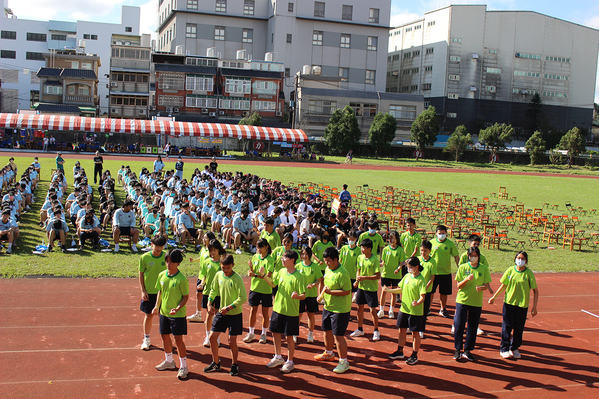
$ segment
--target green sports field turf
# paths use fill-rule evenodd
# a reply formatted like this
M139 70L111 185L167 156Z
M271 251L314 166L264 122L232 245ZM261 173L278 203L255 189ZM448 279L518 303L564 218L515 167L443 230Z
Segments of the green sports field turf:
M411 172L332 169L323 164L321 168L299 167L275 167L265 163L258 166L221 165L219 169L234 171L238 170L281 181L285 184L292 182L314 182L340 188L346 182L352 192L357 185L367 184L372 188L380 189L386 185L413 190L422 190L434 196L437 192L451 192L481 199L497 191L500 186L506 186L510 197L515 197L528 208L540 208L543 203L557 204L561 212L565 212L565 202L586 209L597 207L596 199L599 195L599 179L505 175L466 174L430 171L426 172ZM90 250L65 254L53 253L40 256L31 254L34 247L42 241L44 234L37 224L43 197L46 193L51 169L55 167L53 159L41 158L42 170L42 181L36 193L38 199L31 211L25 214L20 225L19 249L12 255L1 255L0 260L0 275L6 277L17 277L41 275L99 277L113 277L136 276L139 255L131 253L127 246L122 246L120 253L95 253ZM596 262L598 251L585 246L583 251L570 251L560 249L545 249L542 244L540 248L527 248L531 268L536 271L584 271L597 270ZM492 272L502 271L511 264L516 250L509 246L498 250L482 250L489 260ZM124 161L105 157L104 170L109 169L114 177L121 164L129 165L137 174L143 166L150 168L154 158L140 158L134 161ZM72 169L77 155L67 153L65 168L69 182L72 183ZM14 156L20 172L34 160L32 156ZM246 272L249 255L236 256L237 271ZM191 276L197 274L197 267L186 261L180 266L186 275ZM85 159L80 161L93 182L93 161ZM186 162L184 177L188 178L195 167L203 167L204 163L199 164ZM581 217L583 226L588 222L599 222L596 215ZM167 163L167 169L174 169L175 159L171 158ZM117 200L120 204L124 197L122 190L117 190ZM423 228L430 229L429 221L422 221ZM510 232L510 236L520 239L517 233ZM512 201L497 201L512 205ZM197 256L196 252L190 252L188 256ZM102 238L109 239L105 233ZM9 158L4 157L2 164Z

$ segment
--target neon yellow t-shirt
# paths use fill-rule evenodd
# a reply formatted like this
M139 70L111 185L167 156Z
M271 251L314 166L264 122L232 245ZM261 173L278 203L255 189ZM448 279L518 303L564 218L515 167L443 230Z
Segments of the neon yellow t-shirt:
M312 248L313 253L318 259L322 261L323 259L323 254L326 249L330 247L334 247L335 245L330 241L324 244L321 240L317 240L314 244ZM324 263L322 266L321 264L321 270L323 270L327 267Z
M304 275L306 286L313 283L324 276L318 264L311 261L309 265L305 265L302 261L296 265L296 269L300 271ZM306 288L306 297L318 297L318 286L310 288Z
M374 235L370 235L369 232L364 232L359 236L357 244L360 246L363 240L368 238L368 239L372 240L373 244L372 253L376 255L378 255L378 249L384 247L385 243L382 237L379 233L375 233Z
M294 317L295 316L299 316L299 299L292 299L291 296L294 291L300 295L304 293L306 289L305 277L300 271L296 270L291 274L287 273L287 269L281 269L273 274L272 282L278 286L278 288L273 305L273 311L283 315Z
M256 254L251 258L252 265L252 269L255 274L259 274L261 268L264 267L265 274L272 273L274 272L274 261L271 255L267 255L265 258L261 258L260 254ZM272 294L272 287L262 278L252 277L250 290L256 292L264 294Z
M363 254L358 257L357 265L358 269L358 275L363 276L374 276L378 272L380 272L380 265L377 256L373 253L370 258L367 259ZM369 291L374 292L378 291L378 280L363 280L358 283L358 288L364 291Z
M422 240L420 234L416 232L412 235L407 231L406 231L400 235L400 242L403 248L406 258L411 257L415 249L420 247Z
M273 250L278 247L281 246L281 239L279 235L276 231L273 231L270 235L266 230L262 230L259 237L267 240L271 248L271 250Z
M443 242L439 242L437 237L431 241L433 248L431 253L431 257L435 260L437 268L437 275L447 275L451 274L451 259L459 255L457 248L454 242L446 238Z
M422 270L421 274L425 279L427 285L433 275L436 275L436 264L433 258L429 258L426 262L422 256L418 256L420 263L423 267L423 272ZM432 292L432 288L433 284L430 284L427 288L426 292L428 293Z
M347 270L349 274L351 279L355 280L357 273L357 259L361 254L361 249L357 246L352 248L348 245L346 245L341 248L339 255L339 260L341 265Z
M168 275L168 270L164 270L160 274L156 283L156 287L161 293L160 314L166 317L173 318L186 318L186 306L181 307L173 316L169 314L170 310L176 308L179 304L184 296L189 295L189 284L187 278L179 270L175 275L171 276Z
M395 270L399 267L399 265L406 260L405 254L403 248L398 246L394 249L389 245L382 249L382 256L381 256L384 266L381 271L381 277L386 278L393 279L397 279L401 278L401 274L395 274Z
M516 265L508 269L503 275L500 282L506 286L506 290L504 300L505 303L523 308L528 308L530 299L530 290L533 290L537 288L536 279L533 272L528 267L523 271L518 271Z
M159 290L157 289L156 284L159 274L167 268L165 261L165 253L163 250L160 256L156 257L153 256L151 251L144 254L140 257L139 266L139 271L144 273L144 283L146 290L149 294L157 294Z
M462 304L475 307L483 307L483 295L484 291L477 291L475 286L481 286L492 281L490 273L486 265L478 264L476 268L473 268L469 262L460 265L456 274L455 280L461 282L471 274L474 275L474 279L466 283L458 292L456 296L456 303Z
M247 294L243 280L241 276L235 272L228 278L221 269L215 276L209 294L209 298L212 302L216 297L220 296L220 307L232 306L233 308L226 315L236 315L242 313L242 306L247 300Z
M413 277L411 273L407 273L402 279L399 284L398 287L402 289L401 296L401 306L400 311L405 314L409 314L417 316L422 316L424 312L424 301L419 305L413 307L412 302L417 300L424 294L426 294L426 281L423 275L419 274L417 277Z
M328 311L334 313L347 313L351 311L351 280L348 272L343 266L339 265L335 270L332 270L327 267L324 275L324 285L333 291L338 290L349 291L348 295L340 296L335 296L325 293L323 296L325 303L324 308Z

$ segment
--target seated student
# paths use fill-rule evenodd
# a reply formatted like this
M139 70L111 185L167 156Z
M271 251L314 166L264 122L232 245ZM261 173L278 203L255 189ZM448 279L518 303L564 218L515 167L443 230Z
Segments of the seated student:
M91 209L80 219L78 228L80 233L79 237L80 245L79 249L81 250L84 249L86 239L91 239L93 242L93 249L96 250L98 249L99 240L101 231L99 227L99 222L95 217Z
M13 245L15 238L13 234L13 224L10 217L11 213L9 209L2 210L2 215L0 219L0 241L8 241L8 247L5 253L9 254L12 253Z
M60 209L56 209L53 214L52 218L47 225L46 229L49 234L48 252L53 252L53 244L56 239L59 239L61 246L62 252L67 252L66 247L66 233L68 233L69 229L66 223L62 218L62 212Z
M214 207L214 209L211 215L211 228L210 230L216 234L219 234L221 230L223 217L221 205L217 202Z
M221 235L223 239L224 244L224 248L227 249L232 245L231 239L233 227L232 224L233 219L232 218L232 212L229 208L225 208L224 211L222 209L221 212L223 217L222 219Z
M182 212L179 216L178 227L178 232L181 239L181 243L185 252L186 247L185 244L188 239L192 241L192 243L196 245L196 249L198 249L199 251L201 235L202 234L201 230L194 228L195 223L196 221L195 214L191 213L189 209L189 203L184 203L182 207Z
M145 218L143 227L144 231L146 237L151 237L155 234L156 228L156 222L160 219L159 210L158 206L152 206L152 212L148 213Z
M207 225L208 222L211 221L211 216L214 209L212 205L212 200L210 197L206 198L205 198L201 213L201 222L200 227L201 229L205 229Z
M113 219L113 237L115 244L115 252L119 252L120 235L130 235L132 242L132 252L139 252L136 245L139 237L139 232L136 227L136 219L135 214L132 209L133 202L129 200L124 203L122 208L118 209L115 213Z
M313 247L316 236L312 231L312 223L314 216L314 211L310 209L307 213L307 217L302 220L300 224L299 236L302 241L307 238L308 240L308 245L311 249Z
M360 337L364 335L363 326L364 310L364 306L368 304L373 321L374 329L372 340L376 341L380 340L380 333L378 329L378 318L376 309L379 305L377 295L378 287L378 283L381 273L378 258L372 251L373 242L368 238L363 240L360 246L362 253L358 258L357 262L358 272L354 286L358 288L356 296L356 303L358 306L358 328L349 337Z
M259 238L258 234L253 228L252 223L249 217L249 208L242 208L240 213L234 217L233 222L233 233L234 247L237 254L241 254L241 248L240 250L241 242L242 238L246 240L249 246L250 252L255 252L254 246Z
M233 376L239 375L237 337L242 334L243 328L242 306L247 300L247 293L241 276L233 271L234 263L234 257L230 253L222 256L220 262L221 270L215 275L209 295L208 308L209 313L215 314L209 336L212 361L204 370L204 372L212 372L220 370L219 346L218 341L219 335L229 329L229 344L232 360L230 375ZM221 297L221 302L218 308L213 303L216 297Z

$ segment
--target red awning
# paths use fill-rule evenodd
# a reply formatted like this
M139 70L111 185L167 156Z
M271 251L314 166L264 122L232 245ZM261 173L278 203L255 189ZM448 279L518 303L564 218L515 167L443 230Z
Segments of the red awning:
M0 113L0 127L9 128L28 128L48 130L77 131L104 133L127 133L150 134L163 134L175 136L194 136L201 137L234 138L295 142L308 142L308 138L302 130L238 125L218 123L205 123L127 119L92 118L87 117L43 114L20 114Z

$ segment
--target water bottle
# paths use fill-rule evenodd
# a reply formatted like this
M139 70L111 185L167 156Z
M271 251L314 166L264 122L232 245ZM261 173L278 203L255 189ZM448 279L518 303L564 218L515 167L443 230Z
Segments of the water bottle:
M74 239L74 235L72 235L72 238L71 247L75 247L76 245L76 241Z

